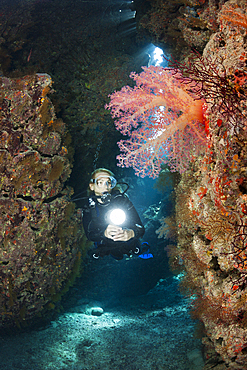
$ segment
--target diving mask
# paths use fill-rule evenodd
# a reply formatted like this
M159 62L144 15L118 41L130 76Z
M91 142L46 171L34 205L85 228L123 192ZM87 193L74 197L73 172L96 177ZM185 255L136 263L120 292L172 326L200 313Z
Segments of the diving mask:
M107 187L108 189L112 189L116 186L117 182L117 180L112 176L107 176L101 175L103 176L99 176L94 179L91 179L91 182L96 184L99 188L102 188Z

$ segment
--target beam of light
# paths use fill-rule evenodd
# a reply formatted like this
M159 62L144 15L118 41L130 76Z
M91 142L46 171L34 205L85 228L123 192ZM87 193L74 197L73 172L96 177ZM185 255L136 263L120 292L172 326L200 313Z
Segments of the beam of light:
M153 52L153 57L155 64L153 65L157 66L160 66L164 60L163 55L163 50L158 47L155 47L154 51Z
M168 67L168 61L170 57L170 55L166 53L166 51L160 48L153 44L149 44L140 52L138 56L139 58L144 60L148 58L147 66L159 66L164 68Z

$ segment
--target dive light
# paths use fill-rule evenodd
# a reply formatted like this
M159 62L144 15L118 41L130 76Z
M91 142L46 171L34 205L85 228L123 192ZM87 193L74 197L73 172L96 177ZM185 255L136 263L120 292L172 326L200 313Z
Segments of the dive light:
M121 209L117 208L115 209L114 209L110 212L109 217L111 224L117 225L118 226L122 225L125 221L126 219L126 215L124 211Z

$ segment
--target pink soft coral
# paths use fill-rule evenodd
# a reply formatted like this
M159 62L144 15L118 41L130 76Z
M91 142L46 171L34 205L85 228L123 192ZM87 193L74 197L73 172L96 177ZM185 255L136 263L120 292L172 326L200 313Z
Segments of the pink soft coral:
M196 97L189 91L191 87L189 84L184 85L172 74L172 70L159 67L149 66L151 67L142 67L144 71L138 75L132 71L130 76L136 82L136 86L132 88L128 86L123 87L120 92L114 92L110 97L112 101L105 107L111 110L112 117L118 119L115 123L116 127L122 134L131 136L128 140L121 140L118 144L123 153L118 156L119 162L119 166L133 167L137 175L143 176L157 177L161 169L161 163L168 163L172 171L177 171L182 172L186 170L191 159L195 156L199 154L205 145L206 136L203 124L203 116L202 112L203 100L195 100Z

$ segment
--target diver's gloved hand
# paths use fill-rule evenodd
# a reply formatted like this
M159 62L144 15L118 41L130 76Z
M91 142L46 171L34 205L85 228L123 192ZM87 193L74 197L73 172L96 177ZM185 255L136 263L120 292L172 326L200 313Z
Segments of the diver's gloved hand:
M108 226L105 231L104 234L107 238L111 239L114 241L127 241L134 237L135 235L134 231L131 229L122 229L121 227L114 225L108 225Z

